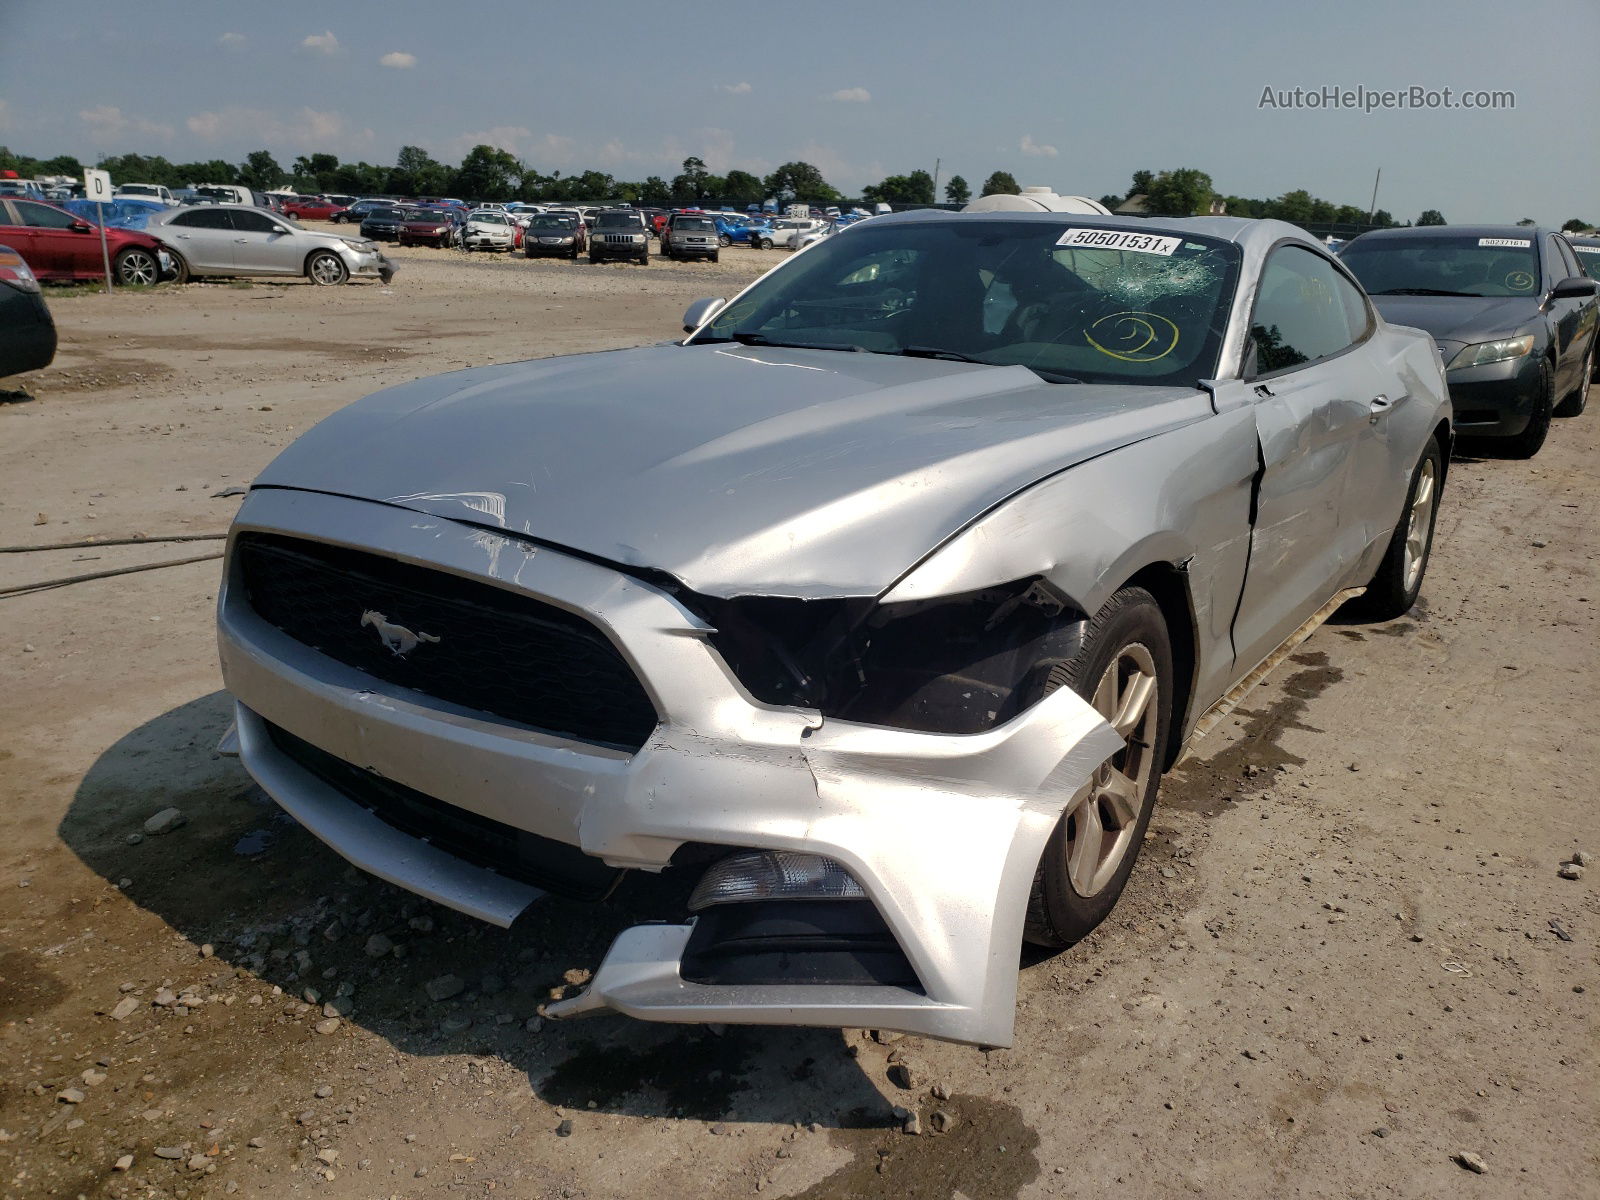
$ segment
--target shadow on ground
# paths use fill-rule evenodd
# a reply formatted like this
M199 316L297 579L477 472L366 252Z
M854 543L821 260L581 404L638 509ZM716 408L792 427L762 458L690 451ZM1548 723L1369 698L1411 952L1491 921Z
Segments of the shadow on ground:
M231 1056L243 1071L279 1060L283 1045L317 1043L309 1027L326 1016L319 1004L296 1003L309 987L326 1003L344 986L353 990L346 1019L376 1034L407 1055L494 1055L526 1074L533 1095L556 1107L640 1116L823 1126L833 1140L855 1152L836 1182L856 1193L947 1198L965 1182L968 1194L1009 1195L1037 1173L1036 1137L1012 1105L959 1095L947 1103L961 1118L943 1138L904 1139L888 1100L856 1060L861 1047L834 1030L653 1025L612 1017L526 1029L539 1004L597 963L616 932L634 922L648 896L625 886L605 906L543 900L508 932L484 925L356 871L276 808L237 763L212 751L232 715L226 695L216 692L175 709L126 734L97 758L58 829L68 847L131 900L196 946L211 944L220 987L240 971L284 990L258 1010L260 1027ZM143 835L144 820L170 805L181 809L187 822L164 836ZM441 1003L429 999L423 985L449 973L464 981L460 993ZM902 1170L879 1171L887 1160L899 1160Z

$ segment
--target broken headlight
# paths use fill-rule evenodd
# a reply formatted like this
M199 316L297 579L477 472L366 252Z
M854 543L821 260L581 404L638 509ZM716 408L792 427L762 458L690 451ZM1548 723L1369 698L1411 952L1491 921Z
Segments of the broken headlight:
M758 597L703 602L703 615L717 628L710 640L743 686L761 703L816 708L828 717L926 732L972 734L1006 722L1042 697L1050 669L1075 653L1081 643L1084 615L1044 579L1033 578L955 596L886 605L867 599L813 601Z

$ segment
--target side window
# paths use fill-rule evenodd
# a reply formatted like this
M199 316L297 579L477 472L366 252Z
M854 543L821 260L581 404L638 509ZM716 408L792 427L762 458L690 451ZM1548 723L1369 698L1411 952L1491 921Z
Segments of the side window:
M1366 311L1359 295L1349 296L1350 285L1331 264L1310 250L1284 245L1271 253L1264 268L1250 331L1255 347L1255 375L1262 376L1288 370L1337 354L1359 340L1366 333ZM1361 323L1353 327L1351 305L1359 303Z
M270 233L281 226L266 214L261 212L248 210L234 210L231 214L234 229L246 232Z
M23 225L38 228L66 229L81 219L69 213L40 204L26 201L15 201L14 204Z
M1553 257L1551 261L1554 274L1554 283L1570 277L1583 274L1569 245L1564 238L1552 236L1548 239Z
M232 230L233 226L226 211L213 208L201 208L181 213L172 219L169 224L182 227Z

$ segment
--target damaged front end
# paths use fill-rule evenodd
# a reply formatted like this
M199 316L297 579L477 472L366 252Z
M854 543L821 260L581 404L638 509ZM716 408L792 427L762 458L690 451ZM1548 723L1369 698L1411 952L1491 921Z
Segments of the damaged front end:
M883 1027L989 1046L1010 1044L1026 901L1044 847L1069 801L1123 741L1070 687L1049 691L1050 670L1077 650L1083 614L1040 578L952 596L885 604L869 600L708 599L540 545L375 503L279 489L257 489L240 509L218 621L226 685L237 698L241 757L256 779L305 826L365 870L501 925L571 876L603 893L607 872L693 867L699 877L681 920L631 927L616 939L584 993L548 1005L552 1018L605 1009L662 1021ZM640 723L637 740L605 741L532 709L508 718L451 694L452 654L482 654L486 629L508 647L559 631L565 656L517 657L522 688L583 688L595 654L579 624L631 674L657 721ZM421 636L400 663L341 649L382 635L349 613L352 628L308 644L244 572L238 546L260 538L406 566L362 575L360 605Z

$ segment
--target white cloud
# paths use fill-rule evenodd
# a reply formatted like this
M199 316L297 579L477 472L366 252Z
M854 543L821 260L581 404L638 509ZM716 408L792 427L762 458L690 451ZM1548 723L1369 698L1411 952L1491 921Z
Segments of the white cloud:
M836 102L859 103L869 102L872 98L870 92L865 87L854 87L837 90L829 94L826 98Z
M118 106L101 105L90 109L80 111L78 116L94 136L110 139L132 134L165 138L170 138L174 132L171 126L124 114Z
M1046 157L1053 158L1058 156L1058 149L1052 145L1036 143L1031 135L1023 134L1019 146L1021 153L1026 156L1037 157Z
M341 46L335 35L329 30L320 35L308 35L301 43L301 49L328 55L334 55L340 52Z
M752 85L745 80L734 84L716 84L716 90L732 95L744 95L753 92Z
M408 69L414 67L417 61L416 56L407 52L395 51L382 56L380 62L382 66L395 69Z
M369 150L376 139L372 129L349 130L341 113L304 107L288 115L265 110L237 107L226 108L192 114L184 121L188 131L199 139L242 143L247 141L253 146L265 145L296 154L313 152L354 153Z
M225 32L218 39L219 44L228 49L236 49L244 45L247 39L245 35L235 32Z

